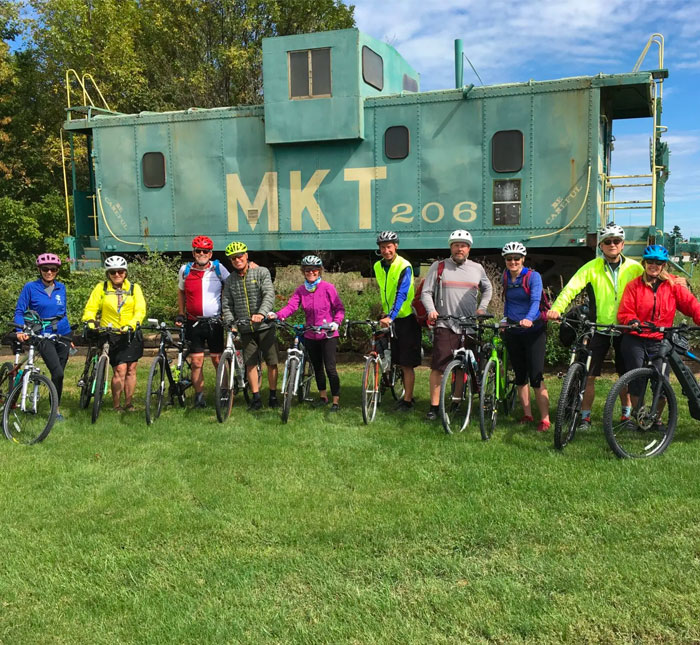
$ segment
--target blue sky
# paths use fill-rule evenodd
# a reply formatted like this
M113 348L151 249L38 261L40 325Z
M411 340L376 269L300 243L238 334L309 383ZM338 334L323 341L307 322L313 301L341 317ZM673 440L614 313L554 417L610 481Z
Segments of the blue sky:
M454 38L463 38L465 52L486 85L492 84L631 71L650 35L656 32L663 34L665 41L664 66L669 69L669 77L664 84L662 124L669 128L665 138L671 150L670 173L666 195L665 231L678 224L685 236L700 236L700 55L700 2L629 0L510 1L492 0L355 0L355 17L359 29L394 46L421 75L421 89L426 90L450 88L454 85ZM614 174L648 173L651 119L614 122L615 147L612 164ZM653 45L640 69L651 69L658 66L658 48ZM648 223L648 212L632 211L638 213L632 221L629 214L619 216L619 223ZM465 83L480 83L465 62Z

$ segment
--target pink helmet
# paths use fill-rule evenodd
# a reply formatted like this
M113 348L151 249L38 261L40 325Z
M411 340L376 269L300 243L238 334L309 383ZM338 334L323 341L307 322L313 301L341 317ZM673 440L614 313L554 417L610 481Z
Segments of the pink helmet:
M38 256L36 260L36 266L38 267L46 265L52 265L61 266L61 262L60 258L56 255L52 253L43 253Z

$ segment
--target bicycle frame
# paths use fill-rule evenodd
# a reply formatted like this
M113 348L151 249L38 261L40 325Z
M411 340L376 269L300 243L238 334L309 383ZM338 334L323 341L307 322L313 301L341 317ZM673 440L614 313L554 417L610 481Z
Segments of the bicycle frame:
M294 326L294 331L295 335L292 347L287 349L287 358L285 362L282 385L282 392L286 391L289 369L292 358L297 358L299 362L299 368L296 372L295 379L293 386L293 390L296 394L299 390L300 380L302 377L306 360L308 360L306 349L303 342L303 335L304 331L303 327Z

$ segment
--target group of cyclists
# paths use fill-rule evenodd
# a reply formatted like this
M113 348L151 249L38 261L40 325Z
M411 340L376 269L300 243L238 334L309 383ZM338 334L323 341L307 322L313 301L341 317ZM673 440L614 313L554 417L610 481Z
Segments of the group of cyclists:
M559 320L580 292L588 292L590 318L601 325L625 324L631 328L620 336L613 328L597 330L590 342L591 359L590 375L583 398L580 429L590 428L596 378L612 344L617 374L640 366L657 351L661 336L652 328L671 325L677 309L700 325L700 305L682 280L668 273L669 252L661 245L646 246L641 263L624 256L625 232L619 225L609 224L597 234L601 255L580 268L549 307L545 301L541 274L525 265L527 249L520 241L508 242L502 249L505 267L502 275L504 340L513 369L524 425L536 422L529 391L532 386L538 415L537 430L543 433L550 428L549 397L544 378L547 320ZM247 245L235 240L224 249L231 268L213 259L214 245L210 237L200 234L192 240L192 260L179 267L176 326L184 326L189 348L196 408L205 408L203 366L206 349L215 368L224 348L224 329L235 327L239 333L244 364L252 396L248 407L254 411L263 408L259 364L265 362L269 389L268 407L278 407L277 389L279 356L275 320L284 320L301 308L306 318L305 346L315 371L318 399L314 405L337 412L340 404L340 380L336 365L339 329L346 311L335 287L323 278L323 261L316 255L306 255L301 262L302 281L281 309L275 312L275 291L269 270L249 260ZM474 240L468 231L459 229L448 236L449 257L432 263L417 297L434 332L429 384L430 404L426 418L431 421L438 419L442 374L464 338L457 321L485 314L493 296L493 286L481 264L469 259ZM141 287L128 279L128 260L115 254L104 261L105 279L94 287L81 318L88 329L109 330L113 410L133 412L138 362L145 346L140 327L146 316L146 304ZM399 254L399 234L384 230L377 237L379 259L373 267L380 294L383 313L379 321L382 328L392 328L391 351L393 362L401 368L405 393L396 408L400 413L414 410L415 367L421 364L421 327L416 316L416 287L411 263ZM26 314L31 311L47 322L39 349L60 399L70 343L55 341L72 337L66 314L66 287L56 279L62 263L57 255L45 252L36 258L39 277L23 286L15 311L18 341L28 339L22 330ZM635 392L623 392L622 413L629 415ZM474 341L467 335L466 346L475 350Z

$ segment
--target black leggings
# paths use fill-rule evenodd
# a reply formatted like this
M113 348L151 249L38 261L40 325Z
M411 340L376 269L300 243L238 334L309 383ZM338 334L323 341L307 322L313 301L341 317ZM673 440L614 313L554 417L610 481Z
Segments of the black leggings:
M541 325L533 330L523 332L507 330L504 335L504 339L515 375L515 383L519 386L527 385L529 377L530 385L534 388L539 388L543 380L544 361L546 346L546 325Z
M312 364L314 368L317 386L319 391L326 390L326 373L327 373L332 396L338 396L340 391L340 383L336 367L336 356L338 341L338 337L319 340L305 339L305 344Z
M51 375L51 379L58 393L58 400L60 404L62 394L64 375L64 369L69 356L70 342L59 342L49 339L45 339L38 346L39 352Z

